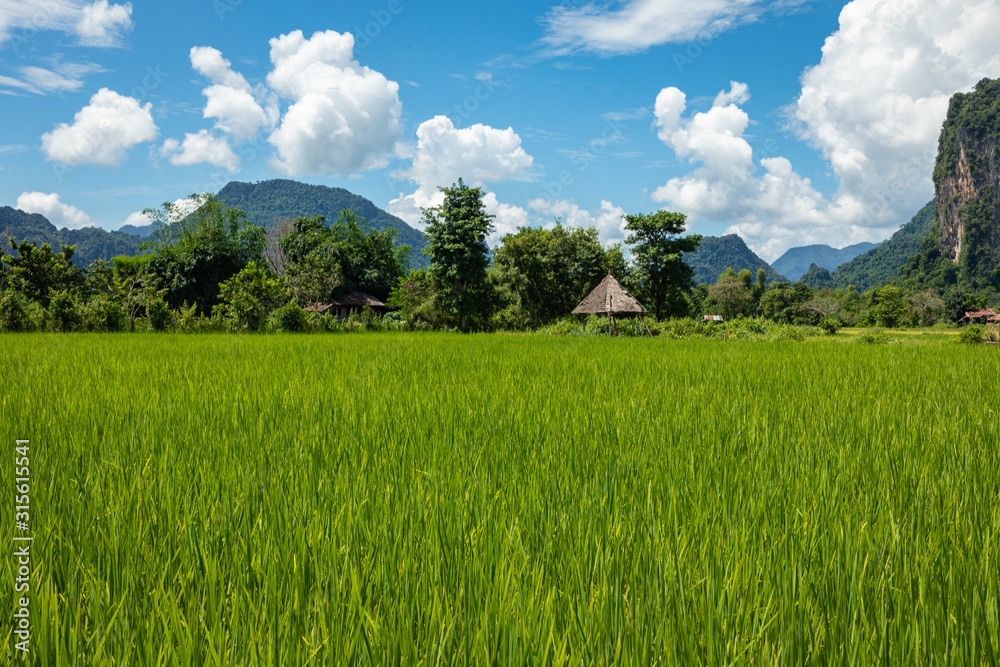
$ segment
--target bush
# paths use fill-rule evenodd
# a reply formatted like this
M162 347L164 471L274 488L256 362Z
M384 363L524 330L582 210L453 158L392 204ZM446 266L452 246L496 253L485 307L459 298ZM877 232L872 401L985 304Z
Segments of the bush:
M79 326L81 322L81 317L75 301L71 295L66 292L61 292L52 299L49 306L49 316L51 320L53 328L58 331L66 332L71 331Z
M963 329L958 336L958 341L963 344L971 345L982 344L985 339L985 328L979 325L972 325Z
M588 335L583 325L574 316L567 316L540 330L550 335L567 336L577 336Z
M118 302L109 300L97 300L89 303L85 309L84 319L88 328L93 331L106 332L115 332L124 331L128 325L128 317L123 307Z
M840 325L838 321L829 317L824 317L818 324L819 328L829 335L834 335L839 331Z
M887 344L891 342L890 337L876 328L861 331L858 335L857 341L862 344L877 345Z
M16 332L23 331L29 328L29 322L28 315L23 304L16 293L12 291L6 291L0 299L0 331Z
M309 315L295 300L290 302L272 312L270 319L270 325L272 329L288 332L300 332L304 331L308 328L309 320Z
M171 323L171 313L167 304L161 299L157 299L146 305L147 316L150 328L155 331L164 331Z

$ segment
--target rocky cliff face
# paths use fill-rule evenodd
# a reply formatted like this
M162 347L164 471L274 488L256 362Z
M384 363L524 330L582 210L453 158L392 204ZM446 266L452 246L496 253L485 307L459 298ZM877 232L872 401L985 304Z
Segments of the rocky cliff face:
M959 264L959 270L965 281L980 282L981 278L995 271L1000 252L1000 139L1000 80L983 79L969 94L956 94L950 101L948 114L940 135L938 156L934 174L936 193L936 224L939 235L942 255Z

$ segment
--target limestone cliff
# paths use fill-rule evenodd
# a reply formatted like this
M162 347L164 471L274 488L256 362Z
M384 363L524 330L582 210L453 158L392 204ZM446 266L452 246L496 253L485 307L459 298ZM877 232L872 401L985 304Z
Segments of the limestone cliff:
M1000 250L1000 130L1000 80L982 79L971 93L953 95L940 137L938 155L934 173L936 193L936 232L940 241L941 254L959 265L960 281L968 284L988 282L996 271Z

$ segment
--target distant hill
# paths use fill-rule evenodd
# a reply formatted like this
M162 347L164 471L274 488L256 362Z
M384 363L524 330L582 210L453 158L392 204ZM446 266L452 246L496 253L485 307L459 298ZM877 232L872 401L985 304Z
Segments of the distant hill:
M269 229L282 220L300 216L324 215L328 224L334 223L343 210L350 210L365 220L370 227L377 230L392 228L398 230L397 243L411 246L411 269L427 266L428 260L421 252L427 241L424 234L412 228L399 218L377 207L369 200L343 189L306 184L290 180L278 179L254 183L231 182L218 192L217 199L228 207L240 209L245 212L250 222Z
M129 225L124 225L119 228L118 231L128 234L134 235L145 238L151 235L153 231L152 224L141 226Z
M773 267L754 253L738 235L733 234L720 237L704 237L698 250L693 253L684 253L683 259L694 271L695 284L713 284L729 266L738 272L744 269L750 269L756 280L756 273L759 268L765 268L768 283L775 281L788 281L785 277L777 272Z
M832 275L828 269L819 266L813 263L806 272L798 279L809 287L815 290L824 288L833 287Z
M5 253L10 251L8 238L13 237L19 242L26 239L36 242L39 246L44 243L49 243L57 253L63 245L76 245L73 263L82 268L97 259L109 260L113 257L123 255L134 255L138 253L138 245L143 239L138 236L118 231L111 232L95 227L72 230L67 228L59 229L41 214L31 214L4 205L0 210L0 233Z
M838 249L834 248L828 245L818 244L792 248L787 251L779 258L772 263L774 269L788 278L792 281L798 281L809 269L814 263L817 267L833 271L840 265L853 259L858 256L875 248L878 244L864 242Z
M935 215L935 203L933 199L919 211L909 222L905 224L891 237L875 248L838 267L832 274L834 287L846 287L851 284L859 291L863 291L874 285L884 285L898 276L900 268L904 266L910 257L920 252L922 243L929 233L934 223Z

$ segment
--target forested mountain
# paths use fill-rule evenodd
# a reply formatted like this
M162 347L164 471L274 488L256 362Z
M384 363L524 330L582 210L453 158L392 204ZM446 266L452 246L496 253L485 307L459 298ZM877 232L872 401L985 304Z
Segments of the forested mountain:
M912 288L931 287L942 289L954 286L975 290L1000 288L1000 137L1000 80L982 79L971 93L954 95L951 99L947 116L941 131L934 175L936 202L934 226L922 247L919 256L912 258L905 270L905 283Z
M72 230L67 228L59 229L41 214L30 214L4 205L0 210L0 235L6 253L10 251L8 240L11 236L19 242L24 240L35 241L39 246L44 243L50 243L57 253L63 245L76 245L73 263L82 268L97 259L109 260L116 256L137 254L139 244L143 239L138 236L118 231L111 232L95 227Z
M879 244L864 242L838 249L822 244L817 244L793 248L789 249L779 258L772 263L774 269L792 281L798 281L809 269L814 263L817 267L833 271L842 264L851 260L858 256L875 248Z
M851 284L859 291L863 291L869 287L884 284L898 276L901 269L910 257L920 252L921 245L930 232L934 222L935 202L932 200L919 211L909 222L905 224L891 237L873 249L838 267L833 273L834 287L846 287Z
M765 268L768 282L788 280L769 264L754 253L738 235L731 234L720 237L704 237L698 250L693 253L685 253L683 259L694 271L695 284L714 284L729 266L738 272L748 268L755 277L758 268Z
M411 246L411 267L416 268L427 265L427 260L421 252L426 243L426 237L400 219L379 208L367 199L340 188L304 184L293 180L278 179L253 183L231 182L218 192L217 199L226 206L243 210L251 223L269 229L283 220L300 216L324 215L328 224L334 223L342 210L350 210L365 220L366 224L376 230L391 228L397 230L397 243Z

